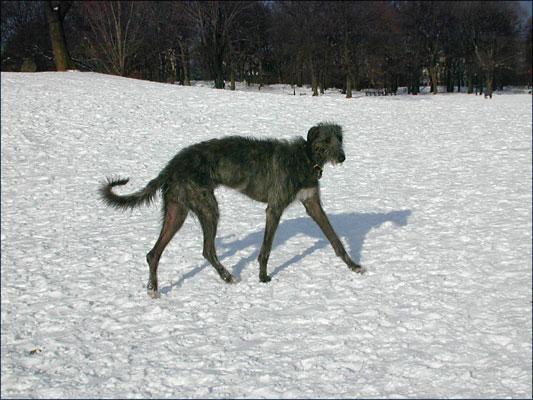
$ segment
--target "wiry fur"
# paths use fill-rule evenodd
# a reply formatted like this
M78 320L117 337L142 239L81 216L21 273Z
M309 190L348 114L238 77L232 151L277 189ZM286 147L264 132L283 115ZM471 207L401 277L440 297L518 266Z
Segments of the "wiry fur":
M163 227L159 238L154 247L146 256L150 269L149 291L154 297L157 293L157 268L159 259L165 247L183 223L189 211L197 215L204 233L204 255L225 281L232 283L234 279L217 258L214 243L219 214L214 189L220 185L233 188L253 199L268 204L265 236L259 257L261 282L270 281L266 268L275 232L283 210L297 198L303 203L308 213L320 226L332 244L336 253L353 271L362 272L362 268L351 260L331 226L320 204L319 182L324 164L328 162L343 162L345 158L342 146L342 127L332 123L322 123L310 128L306 140L301 137L291 140L258 139L235 136L201 142L185 148L176 154L156 178L149 182L145 188L129 195L118 195L112 192L113 187L126 184L129 179L109 179L100 189L100 194L106 205L121 209L133 208L152 201L157 191L161 190L163 201Z
M123 196L113 193L112 188L116 186L120 186L125 185L129 182L129 178L124 179L120 178L107 178L107 184L101 186L99 190L100 195L106 205L119 209L123 209L134 208L141 205L147 205L153 202L153 200L158 190L161 186L161 181L157 178L149 182L147 186L141 190L129 195L123 195Z

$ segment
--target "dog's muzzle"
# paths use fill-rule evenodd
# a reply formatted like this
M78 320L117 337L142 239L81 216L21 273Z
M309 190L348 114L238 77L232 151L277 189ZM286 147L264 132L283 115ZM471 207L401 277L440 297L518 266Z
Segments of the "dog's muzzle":
M338 157L338 162L340 163L344 162L346 158L344 153L342 152L341 152Z

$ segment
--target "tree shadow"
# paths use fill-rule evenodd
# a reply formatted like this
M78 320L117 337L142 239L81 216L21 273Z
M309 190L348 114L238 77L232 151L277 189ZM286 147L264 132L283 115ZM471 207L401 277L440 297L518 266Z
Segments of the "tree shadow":
M411 210L402 210L385 213L344 213L328 216L332 225L340 238L347 246L347 251L355 262L360 263L362 248L366 237L369 232L385 223L390 222L399 227L407 225L408 217L412 214ZM301 234L317 239L315 243L301 253L294 256L271 271L270 275L274 276L318 250L331 245L318 226L311 218L308 216L282 221L277 230L273 244L272 251L292 238ZM233 268L232 273L240 280L243 269L251 263L256 261L263 241L264 229L252 233L241 239L228 241L228 237L217 239L217 250L221 261L232 256L238 252L253 247L252 253L238 262ZM209 265L207 262L183 275L180 280L161 289L161 293L166 294L175 287L180 287L186 279L191 278Z

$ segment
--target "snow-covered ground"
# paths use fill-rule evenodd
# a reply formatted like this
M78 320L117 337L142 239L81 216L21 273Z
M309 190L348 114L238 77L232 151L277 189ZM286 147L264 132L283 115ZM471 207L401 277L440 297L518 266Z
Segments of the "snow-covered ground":
M301 96L260 92L228 91L154 83L89 73L1 73L1 397L252 397L256 398L381 397L501 397L530 398L532 394L532 272L532 200L531 95L495 95L492 100L464 94L383 97ZM324 208L351 255L369 270L364 276L349 271L299 204L292 205L282 217L269 264L272 282L260 284L256 260L263 233L265 206L224 188L217 190L221 213L217 243L220 259L241 281L236 285L225 285L202 257L201 230L197 221L190 217L162 256L159 270L160 300L146 296L147 266L144 258L159 234L160 209L154 206L123 213L102 206L96 191L106 175L130 176L131 180L120 192L131 192L144 186L180 148L201 140L233 134L281 138L304 135L312 125L326 119L344 125L347 160L341 167L326 166L321 183Z

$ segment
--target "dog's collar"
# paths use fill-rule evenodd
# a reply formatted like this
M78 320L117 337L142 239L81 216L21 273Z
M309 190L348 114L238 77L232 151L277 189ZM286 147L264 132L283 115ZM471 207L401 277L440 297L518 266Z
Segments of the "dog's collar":
M307 155L311 163L314 163L313 168L313 173L317 180L321 178L322 176L323 169L318 163L315 159L309 142L306 142L306 147Z
M317 179L320 179L322 176L323 168L321 167L317 164L316 163L313 167L313 170Z

